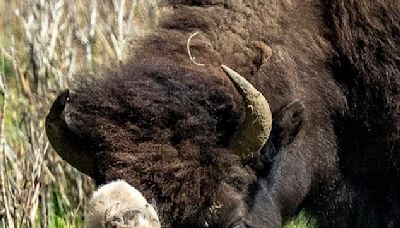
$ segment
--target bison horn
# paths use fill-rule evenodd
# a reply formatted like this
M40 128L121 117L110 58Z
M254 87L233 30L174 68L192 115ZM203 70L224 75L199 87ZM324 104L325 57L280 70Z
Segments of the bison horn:
M243 162L249 161L253 157L258 155L260 150L267 141L272 127L272 116L270 108L266 98L243 77L235 71L224 65L221 66L221 67L233 83L235 87L243 97L246 105L246 116L244 121L232 138L230 145L238 156L240 156Z
M45 125L46 133L50 143L60 156L71 165L76 168L80 171L93 177L95 173L95 164L93 161L93 153L90 153L90 149L85 145L82 144L78 136L69 128L68 119L66 116L66 112L68 108L68 102L71 94L68 89L60 94L55 101L52 106L49 113L46 118Z

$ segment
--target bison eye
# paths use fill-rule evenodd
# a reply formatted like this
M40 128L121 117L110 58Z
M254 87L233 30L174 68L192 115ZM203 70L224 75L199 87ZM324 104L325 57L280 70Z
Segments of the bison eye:
M302 102L298 100L295 100L288 105L279 112L274 118L274 125L275 129L278 134L279 143L281 147L285 147L290 144L291 144L295 137L296 137L303 122L304 116L304 106Z
M301 101L295 100L297 101L292 102L275 115L273 117L273 124L271 133L269 138L267 142L263 147L261 151L261 160L256 159L251 161L249 164L253 169L261 173L269 172L270 169L275 157L279 152L282 148L286 147L291 144L296 137L300 130L303 121L304 111L304 106Z

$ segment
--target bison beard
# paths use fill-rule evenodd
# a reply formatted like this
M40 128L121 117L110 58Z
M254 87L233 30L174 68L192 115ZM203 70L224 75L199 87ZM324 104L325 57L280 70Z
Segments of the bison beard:
M50 142L62 157L80 170L90 175L100 184L116 179L123 179L141 191L146 198L155 198L158 205L162 225L166 227L228 227L232 225L255 227L281 227L284 221L304 208L318 219L318 227L400 227L400 156L398 152L400 144L400 94L400 7L397 1L370 0L288 1L260 1L250 0L245 3L230 1L171 1L162 1L158 29L133 42L138 47L130 61L115 69L104 72L102 77L78 87L71 93L65 92L55 101L46 121L46 127ZM220 68L221 63L230 66L250 81L268 99L273 118L271 135L259 154L243 164L241 153L232 146L245 119L246 104L237 90ZM204 66L193 65L186 53L186 42L191 31L202 30L200 35L192 39L191 52Z

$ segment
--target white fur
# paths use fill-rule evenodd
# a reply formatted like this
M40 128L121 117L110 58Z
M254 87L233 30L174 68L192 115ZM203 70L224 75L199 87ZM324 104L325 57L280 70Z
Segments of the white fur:
M122 180L118 180L102 186L95 191L91 199L85 212L85 228L105 228L109 227L128 228L160 228L161 226L156 212L153 206L149 204L140 192L129 184Z

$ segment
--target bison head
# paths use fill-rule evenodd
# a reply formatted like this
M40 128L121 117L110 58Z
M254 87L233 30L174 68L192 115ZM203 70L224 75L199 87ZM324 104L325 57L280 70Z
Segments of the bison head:
M260 149L267 141L272 124L271 114L268 103L261 93L242 77L226 66L222 66L223 70L216 68L182 67L163 59L155 66L145 62L124 65L118 70L107 72L107 76L77 88L74 92L64 91L55 101L46 120L46 129L49 140L57 152L67 161L79 170L91 176L100 184L116 179L123 179L139 189L147 197L155 198L158 205L161 219L164 226L195 226L218 227L228 226L240 220L246 210L245 203L249 189L256 179L254 171L245 165L250 160L256 159Z

